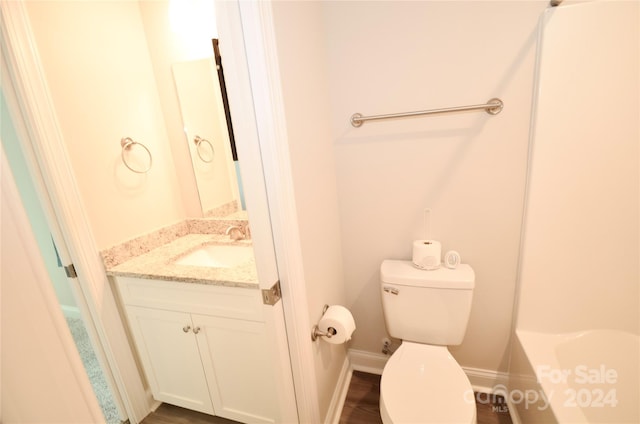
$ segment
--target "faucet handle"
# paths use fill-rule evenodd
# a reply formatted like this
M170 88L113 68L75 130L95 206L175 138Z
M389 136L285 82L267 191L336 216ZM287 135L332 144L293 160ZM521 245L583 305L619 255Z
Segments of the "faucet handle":
M240 227L236 226L229 226L226 231L226 235L229 235L231 239L235 241L240 240L245 238L245 234L243 230Z

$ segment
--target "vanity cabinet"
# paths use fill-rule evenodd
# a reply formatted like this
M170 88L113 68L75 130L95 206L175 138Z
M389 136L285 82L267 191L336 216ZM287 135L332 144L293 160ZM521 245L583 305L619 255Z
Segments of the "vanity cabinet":
M155 400L242 422L261 423L274 423L277 415L275 394L273 388L274 377L270 367L265 326L262 316L262 298L258 289L240 288L121 277L117 277L117 283L139 357Z

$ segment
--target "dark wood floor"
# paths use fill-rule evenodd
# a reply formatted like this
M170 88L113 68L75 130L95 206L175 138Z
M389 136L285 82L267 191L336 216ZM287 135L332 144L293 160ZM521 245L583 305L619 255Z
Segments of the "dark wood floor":
M237 422L223 418L209 415L167 404L162 404L158 409L147 416L140 424L238 424Z
M340 424L371 424L382 423L379 412L379 400L380 376L361 372L354 370L340 420ZM145 418L141 424L239 424L233 421L196 412L169 405L163 404L154 412ZM506 405L501 397L483 394L478 394L476 398L477 414L477 424L513 424Z

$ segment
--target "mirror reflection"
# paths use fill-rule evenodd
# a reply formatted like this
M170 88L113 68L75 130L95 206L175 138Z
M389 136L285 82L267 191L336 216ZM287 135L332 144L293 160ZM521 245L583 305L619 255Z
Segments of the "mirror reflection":
M177 92L184 129L198 190L203 216L225 216L244 208L240 187L237 160L229 110L225 100L226 96L224 81L219 55L213 57L176 63L172 67L173 75ZM217 48L217 40L213 39L213 46Z
M192 218L229 216L231 212L244 210L237 160L234 152L232 132L229 113L225 111L223 79L217 76L223 74L219 52L216 13L213 2L206 0L140 0L138 3L165 122L178 179L187 215ZM225 39L219 41L224 53Z

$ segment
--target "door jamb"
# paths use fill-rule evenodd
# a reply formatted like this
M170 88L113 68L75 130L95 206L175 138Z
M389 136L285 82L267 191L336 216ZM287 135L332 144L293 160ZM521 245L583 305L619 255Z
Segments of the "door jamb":
M78 191L37 51L27 14L26 7L22 1L10 2L0 1L0 11L2 18L2 49L23 116L29 124L27 128L37 165L41 172L62 236L72 258L79 277L78 283L101 345L96 347L102 349L111 373L124 404L124 408L131 422L137 423L147 415L153 403L150 394L145 390L109 283Z

